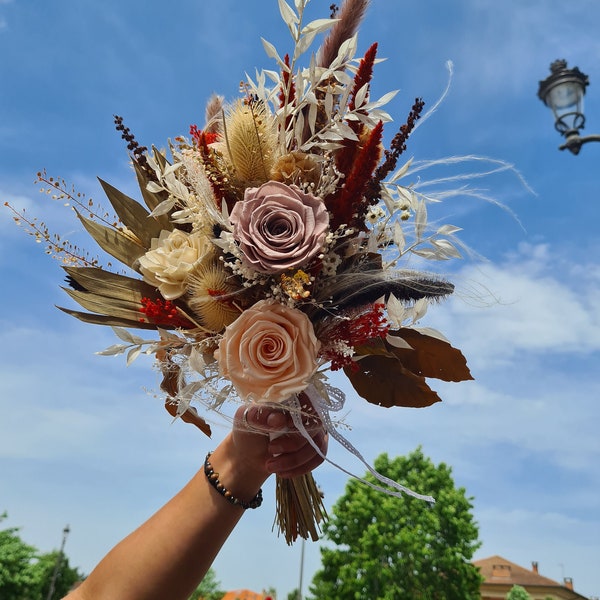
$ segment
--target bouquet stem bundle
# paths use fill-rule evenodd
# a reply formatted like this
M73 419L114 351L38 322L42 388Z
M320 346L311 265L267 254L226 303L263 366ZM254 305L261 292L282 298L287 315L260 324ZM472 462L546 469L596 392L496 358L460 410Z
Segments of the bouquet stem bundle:
M301 476L289 479L276 476L276 513L275 522L279 532L285 536L286 542L290 545L299 537L307 540L309 536L313 541L317 541L321 532L319 524L328 517L323 502L323 495L311 473Z

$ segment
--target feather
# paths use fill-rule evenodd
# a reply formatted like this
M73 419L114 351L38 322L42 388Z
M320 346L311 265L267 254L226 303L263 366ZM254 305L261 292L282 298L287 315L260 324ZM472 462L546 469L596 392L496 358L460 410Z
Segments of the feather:
M204 131L208 133L220 133L221 129L222 115L224 99L222 95L213 94L208 101L205 110L205 124Z
M365 14L370 2L369 0L346 0L342 6L337 16L339 20L331 29L328 35L324 41L318 53L318 65L322 67L328 67L333 61L337 57L340 46L355 34Z
M410 270L402 270L382 269L380 254L369 254L355 255L339 267L337 275L324 279L320 285L313 290L313 297L322 308L316 311L342 310L346 311L366 306L383 297L387 300L392 293L401 302L410 303L424 298L431 299L441 299L453 293L455 286L438 275Z

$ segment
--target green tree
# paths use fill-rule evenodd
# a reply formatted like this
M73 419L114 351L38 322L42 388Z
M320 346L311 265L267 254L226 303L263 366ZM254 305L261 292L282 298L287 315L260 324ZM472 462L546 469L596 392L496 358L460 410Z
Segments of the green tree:
M0 531L0 599L5 600L21 600L30 596L36 588L36 580L31 568L36 555L36 549L22 541L18 534L18 528L9 528ZM0 522L8 516L4 512L0 517Z
M287 594L287 600L298 600L300 596L300 592L298 588L297 588Z
M207 572L204 578L192 595L191 595L189 600L221 600L225 593L224 591L220 589L221 583L217 578L214 569L210 568Z
M38 556L36 561L30 566L35 582L37 595L33 596L32 599L38 597L42 600L47 600L51 585L52 579L56 570L56 574L53 593L50 600L59 600L65 596L76 582L81 580L85 577L75 568L70 567L68 558L63 554L56 550L49 553L42 554Z
M56 567L59 554L58 550L41 555L35 547L25 543L18 534L19 528L9 528L0 531L0 599L5 600L47 600L52 578ZM52 600L58 600L66 595L73 584L84 577L79 571L70 567L67 558L62 554L56 577ZM6 518L6 512L0 516L0 521Z
M514 585L511 589L506 596L506 600L532 600L532 598L524 588L518 585Z
M350 480L341 498L336 502L330 519L324 527L324 535L334 546L321 548L322 568L315 574L310 590L315 600L354 600L368 598L372 600L478 600L481 578L478 570L470 561L479 544L477 526L471 513L472 505L463 488L455 488L450 468L443 463L436 466L418 449L407 456L390 460L385 453L375 460L375 468L381 473L419 492L433 495L437 499L434 505L405 495L399 498L386 495L355 480ZM369 473L365 479L376 482Z

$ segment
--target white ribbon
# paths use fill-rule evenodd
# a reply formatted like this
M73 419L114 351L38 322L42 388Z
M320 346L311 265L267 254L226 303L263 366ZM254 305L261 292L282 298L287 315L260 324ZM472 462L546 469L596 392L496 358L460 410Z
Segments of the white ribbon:
M405 494L434 504L435 500L432 496L419 494L410 489L379 473L367 462L359 451L337 430L330 417L330 412L336 412L342 409L346 399L344 393L335 387L324 384L328 398L324 399L312 383L304 392L306 394L328 433L347 450L362 462L368 470L379 482L388 486L392 489L382 487L352 473L325 456L316 444L302 422L302 411L299 399L296 395L289 401L292 409L290 411L294 425L322 458L338 469L357 480L376 490L395 497L401 497Z

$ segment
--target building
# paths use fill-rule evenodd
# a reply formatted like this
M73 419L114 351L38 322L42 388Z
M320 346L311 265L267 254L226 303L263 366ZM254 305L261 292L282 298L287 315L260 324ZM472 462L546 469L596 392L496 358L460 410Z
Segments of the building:
M590 600L584 596L575 592L572 578L565 578L562 584L539 574L538 563L533 561L531 569L526 569L499 556L494 556L480 560L474 561L474 565L478 567L484 580L481 586L481 600L505 600L506 595L515 584L524 588L529 593L533 600Z
M223 597L222 600L272 600L269 596L265 596L261 594L251 591L247 589L241 589L227 592Z

